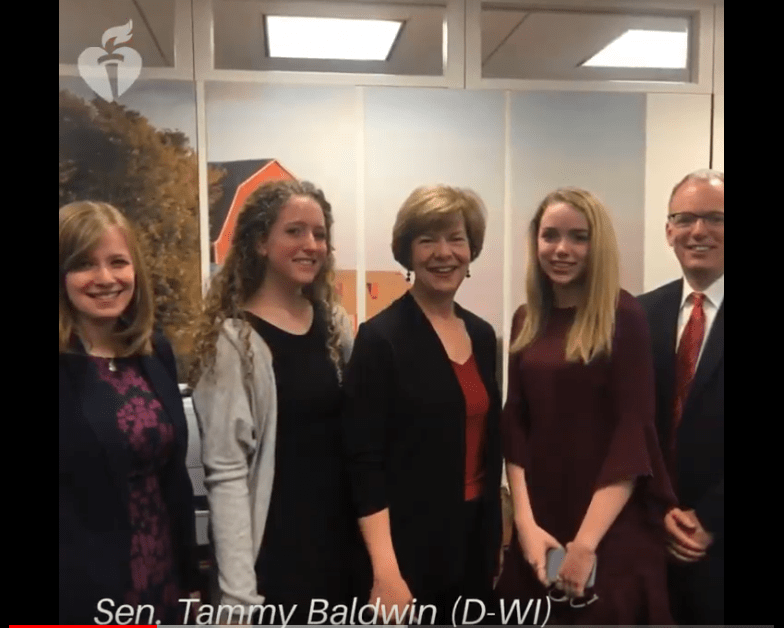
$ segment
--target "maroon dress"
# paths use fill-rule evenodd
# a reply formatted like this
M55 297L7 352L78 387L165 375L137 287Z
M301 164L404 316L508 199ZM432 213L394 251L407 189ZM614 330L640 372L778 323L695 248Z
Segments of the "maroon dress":
M628 292L620 291L612 356L599 358L587 365L565 361L565 342L576 313L575 308L553 309L539 339L522 351L510 356L508 395L502 418L502 440L506 460L523 468L535 522L565 546L578 531L596 489L630 478L636 478L634 493L597 547L597 569L594 590L599 600L580 609L571 608L568 602L551 602L549 624L672 624L666 582L666 554L663 525L664 506L676 503L662 457L654 425L654 382L652 356L646 318L637 301ZM545 601L546 592L522 554L515 530L497 590L507 607L517 598L524 609L530 599ZM525 314L525 305L515 313L512 337L519 333Z

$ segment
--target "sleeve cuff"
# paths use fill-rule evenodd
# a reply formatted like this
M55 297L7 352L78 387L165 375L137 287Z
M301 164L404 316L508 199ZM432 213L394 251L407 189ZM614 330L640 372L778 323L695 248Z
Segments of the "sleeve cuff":
M383 510L388 507L388 501L385 488L385 478L382 471L373 471L364 469L354 474L354 485L355 505L358 517L365 517L376 513Z
M700 522L705 530L710 533L716 538L723 538L724 528L724 517L723 508L717 508L712 504L707 504L701 503L695 509L695 513Z

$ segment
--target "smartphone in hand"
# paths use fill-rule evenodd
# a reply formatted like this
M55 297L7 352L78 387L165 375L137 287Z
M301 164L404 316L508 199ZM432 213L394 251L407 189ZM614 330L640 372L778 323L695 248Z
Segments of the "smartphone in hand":
M549 581L554 583L566 554L565 548L555 548L548 551L546 562L546 574ZM594 586L596 573L597 562L595 559L593 568L587 582L586 583L585 588L589 588Z

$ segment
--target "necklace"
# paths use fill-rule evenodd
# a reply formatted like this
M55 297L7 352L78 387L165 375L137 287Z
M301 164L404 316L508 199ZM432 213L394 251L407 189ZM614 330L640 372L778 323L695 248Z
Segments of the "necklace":
M90 355L94 355L97 357L106 357L108 356L102 356L92 352L92 345L87 341L79 335L79 337L88 354ZM118 368L115 362L115 358L116 357L112 356L108 358L108 368L110 372L117 372Z

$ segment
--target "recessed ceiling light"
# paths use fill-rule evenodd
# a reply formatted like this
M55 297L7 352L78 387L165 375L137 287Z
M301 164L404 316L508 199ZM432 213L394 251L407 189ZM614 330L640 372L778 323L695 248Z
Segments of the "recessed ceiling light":
M323 18L278 16L265 16L267 41L270 58L279 58L340 59L345 60L386 60L402 26L402 21L358 19Z
M687 68L688 32L637 30L629 30L613 41L595 55L581 65L585 67L610 67L678 69Z

